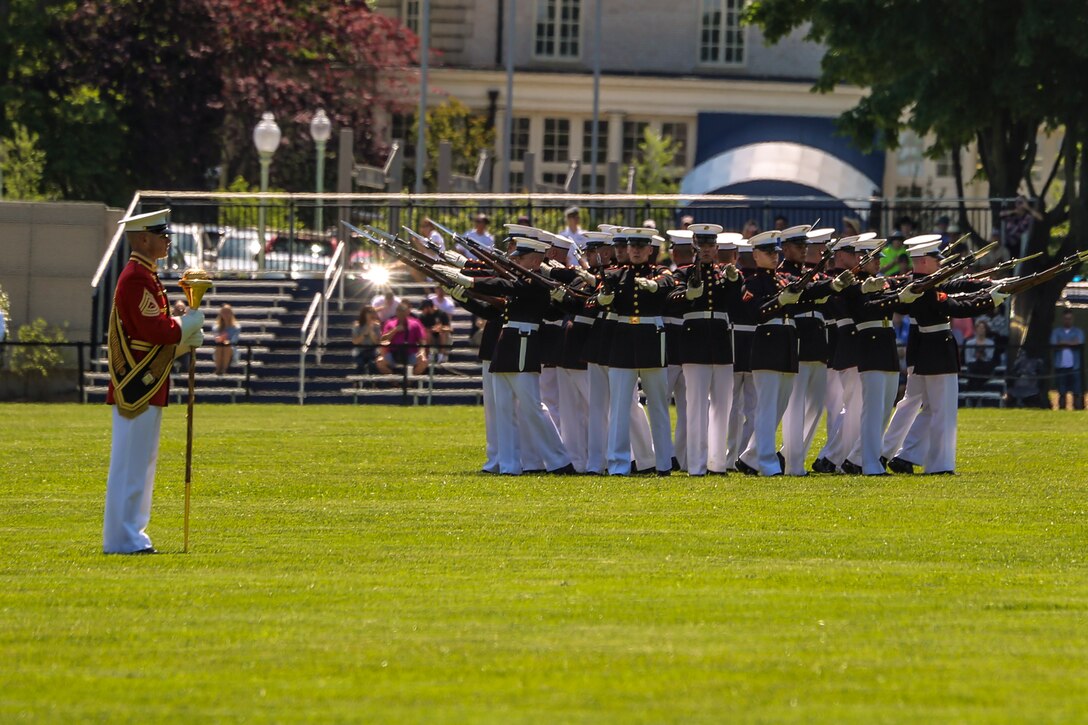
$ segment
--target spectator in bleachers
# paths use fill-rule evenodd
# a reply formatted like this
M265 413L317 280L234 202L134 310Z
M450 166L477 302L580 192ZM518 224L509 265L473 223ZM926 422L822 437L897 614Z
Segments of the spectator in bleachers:
M900 260L905 260L909 271L909 251L904 244L905 238L902 232L897 229L891 232L888 237L888 243L881 252L880 272L885 275L900 274Z
M427 238L441 250L445 250L445 241L441 234L436 229L430 219L425 217L420 221L418 233Z
M353 355L357 370L361 373L372 373L377 369L375 364L382 339L381 321L376 310L370 305L364 305L361 310L358 318L352 325L351 341L354 346Z
M454 300L446 294L445 289L441 286L435 286L432 292L428 295L427 299L433 302L436 308L452 316L456 308L456 304Z
M742 229L742 236L744 239L748 239L757 234L760 233L760 227L758 223L755 219L748 219L745 223Z
M387 374L393 373L394 366L411 366L414 374L419 375L425 371L428 363L425 352L421 347L426 341L427 333L420 321L411 316L409 306L403 302L396 306L395 316L383 324L381 342L387 346L375 363L380 372Z
M974 391L982 390L990 380L996 366L997 359L994 340L989 337L988 325L982 320L977 320L974 324L973 336L964 343L964 370L966 374L966 381L965 390Z
M785 229L789 227L788 220L786 216L780 214L775 217L773 221L773 229L780 231Z
M391 289L384 293L375 296L371 302L371 306L375 309L382 324L382 325L395 316L397 309L401 302Z
M434 302L428 298L420 303L418 318L429 335L427 342L433 351L432 360L437 363L445 362L448 357L449 347L452 335L452 330L450 318L446 312L437 308Z
M975 324L973 318L952 318L951 325L951 331L957 343L957 346L961 348L967 340L971 339L974 334L975 328Z
M466 232L464 236L477 242L482 246L489 248L493 248L495 243L494 237L488 230L490 220L487 214L481 212L476 215L474 219L474 228Z
M943 249L954 240L950 228L950 218L946 215L941 215L937 219L932 233L941 234L941 244L940 249Z
M1011 257L1025 256L1025 251L1035 222L1043 220L1043 216L1025 196L1019 196L1015 201L1012 209L1003 210L1000 214L1002 221L1005 244Z
M215 343L214 354L215 374L220 375L226 374L231 364L238 362L239 354L238 346L241 329L230 304L224 304L220 309L215 324Z
M989 338L993 340L995 348L995 359L1000 363L1004 363L1009 334L1009 322L1006 305L977 317L976 321L980 320L986 323Z
M1055 383L1058 393L1058 409L1065 409L1066 393L1072 393L1072 405L1073 409L1080 410L1084 408L1084 401L1082 381L1082 359L1085 336L1084 331L1073 325L1073 314L1071 310L1067 310L1062 313L1062 325L1051 332L1050 343L1053 347Z
M686 230L694 221L694 217L690 215L683 215L680 220L680 224L679 228L682 230Z

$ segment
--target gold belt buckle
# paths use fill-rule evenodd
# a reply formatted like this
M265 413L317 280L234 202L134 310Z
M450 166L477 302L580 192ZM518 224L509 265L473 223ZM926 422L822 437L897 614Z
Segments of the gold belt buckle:
M640 316L635 315L637 316L630 316L629 320L630 324L639 324L640 322Z
M890 327L890 321L887 319L882 319L882 327L886 328Z

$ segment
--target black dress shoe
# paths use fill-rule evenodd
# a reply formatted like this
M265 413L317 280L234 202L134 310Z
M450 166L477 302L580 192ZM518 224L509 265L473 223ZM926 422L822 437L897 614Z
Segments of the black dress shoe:
M841 466L843 472L849 475L861 475L863 471L862 467L848 460L845 460Z
M888 458L884 456L880 456L880 462L882 466L882 467L886 469L888 465Z
M663 470L655 470L656 477L669 477L673 474L671 469L667 469Z
M776 454L780 465L781 470L784 471L786 466L785 467L785 462L784 455L779 450Z
M577 472L572 463L568 463L566 466L556 469L547 471L548 474L557 475L577 475Z
M682 470L679 462L677 457L673 456L672 459L672 471L678 471Z
M816 473L827 474L836 472L836 467L830 460L824 457L820 457L814 461L811 467L812 472Z
M128 552L128 555L151 555L160 553L152 546L147 547L147 548L131 552Z
M897 456L889 460L887 466L891 472L901 474L914 474L914 464Z
M540 475L546 473L546 469L530 469L528 470L523 470L522 474L529 475Z
M746 475L753 476L758 476L759 472L754 468L749 465L742 460L738 459L736 466L738 471Z
M955 475L955 472L952 470L943 470L945 471L926 472L926 475Z
M656 473L656 469L653 467L649 467L644 469L637 469L633 472L637 475L650 475Z
M891 474L886 471L874 474L864 474L864 475L872 477L877 476L891 476Z
M725 471L721 471L709 470L707 472L708 475L717 476L727 476L729 472Z

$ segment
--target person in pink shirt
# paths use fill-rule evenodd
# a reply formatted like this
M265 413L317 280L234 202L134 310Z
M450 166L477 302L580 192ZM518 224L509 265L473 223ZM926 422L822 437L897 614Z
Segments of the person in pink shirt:
M412 365L414 375L421 375L426 369L428 364L425 352L420 346L426 340L427 332L420 321L411 316L409 306L402 302L396 306L395 316L385 322L382 328L381 342L386 348L374 363L382 374L389 374L393 373L393 366Z

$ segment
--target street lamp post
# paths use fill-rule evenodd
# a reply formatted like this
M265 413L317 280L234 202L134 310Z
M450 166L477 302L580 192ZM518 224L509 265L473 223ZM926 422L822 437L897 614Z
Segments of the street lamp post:
M323 200L320 195L323 191L325 153L326 143L331 135L331 123L323 109L318 109L310 123L310 134L315 143L317 156L316 161L316 192L318 196L316 201L315 220L315 227L318 234L323 234L324 230L323 223Z
M281 132L271 112L265 112L253 132L253 140L259 154L260 170L260 190L262 194L267 192L269 183L269 171L272 158L281 141ZM264 200L262 199L259 206L258 231L259 250L258 255L258 272L263 272L265 268L265 225L266 221Z

